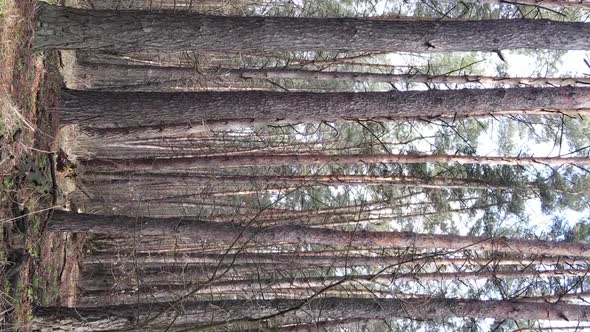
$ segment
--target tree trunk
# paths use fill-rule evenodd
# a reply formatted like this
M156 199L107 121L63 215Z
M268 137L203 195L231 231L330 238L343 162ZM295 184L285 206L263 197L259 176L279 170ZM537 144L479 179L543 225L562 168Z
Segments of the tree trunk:
M323 255L311 256L291 254L242 253L225 255L219 254L158 255L138 255L119 257L112 255L97 255L86 257L84 261L84 265L136 265L142 267L146 266L179 265L206 264L210 265L225 264L248 264L252 263L259 264L273 263L278 264L292 264L296 266L315 267L325 267L382 266L397 265L406 262L413 264L453 265L462 266L502 266L509 265L524 266L541 264L546 265L553 265L558 264L573 265L586 263L586 259L562 259L549 257L529 258L506 258L502 257L494 258L452 258L423 256L347 256Z
M551 165L584 164L590 163L590 157L523 157L501 156L477 156L455 155L405 154L336 155L318 154L282 154L276 155L268 154L260 155L250 155L203 157L154 158L118 160L114 159L101 159L81 160L80 164L91 171L106 171L110 170L127 171L150 170L175 170L193 168L220 168L243 167L257 167L291 165L353 164L382 163L397 163L404 164L427 163L451 163L474 164L511 165L525 166L530 165Z
M519 298L519 301L535 302L542 303L546 303L567 302L574 303L577 301L582 301L588 304L588 300L590 297L590 292L586 291L578 292L573 291L563 294L550 295L544 296L539 296L525 297Z
M326 320L303 324L291 324L287 326L281 326L279 329L284 332L306 332L329 331L341 331L358 330L358 327L354 325L348 325L349 324L361 324L366 323L369 319L359 318L352 318L350 319L344 319ZM259 328L254 330L246 331L239 331L242 332L260 332ZM343 328L337 329L337 327L346 327L347 325L350 326L350 329Z
M461 20L414 20L378 20L347 18L236 17L231 17L147 12L143 11L99 11L44 5L38 11L38 21L35 37L35 47L47 49L130 50L146 49L177 50L254 50L279 51L283 50L320 51L332 50L339 51L441 52L458 51L494 51L506 49L543 48L562 50L581 50L590 49L590 24L579 22L563 22L538 19L484 20L465 21Z
M306 185L312 186L317 185L352 185L356 184L371 185L404 186L437 189L496 189L509 190L534 188L534 183L507 185L475 178L467 179L468 178L438 176L430 178L404 175L399 176L395 175L388 176L370 175L313 175L290 175L286 176L276 175L261 176L251 175L207 175L184 173L145 173L141 174L125 173L111 173L85 172L84 177L85 184L98 183L129 186L130 185L149 185L153 183L175 185L173 184L196 185L210 185L216 183L241 184L274 184L295 185L299 186Z
M590 1L586 0L471 0L467 2L480 2L494 4L504 4L523 5L536 6L550 8L579 8L586 9L590 8Z
M397 282L417 282L421 284L427 282L457 281L495 279L541 278L572 277L586 277L590 272L586 269L575 269L573 270L551 270L539 271L535 270L497 271L458 272L444 273L400 273L373 275L357 275L261 279L244 279L215 281L205 286L196 288L198 280L190 275L162 276L158 279L143 280L139 282L133 282L118 286L115 294L104 293L104 287L86 293L84 303L91 306L93 301L97 303L93 306L100 306L100 303L121 304L146 303L153 294L162 299L167 291L178 297L188 293L197 288L193 295L214 294L230 294L247 297L272 295L277 290L287 291L292 289L294 294L302 297L311 295L315 292L332 285L343 285L353 283L360 283L369 286L374 283L386 286L390 286ZM311 294L299 290L311 290ZM132 293L133 288L139 290Z
M222 126L290 123L320 121L335 121L365 119L412 119L444 117L459 117L518 114L561 114L559 110L573 110L577 112L588 112L580 109L590 108L590 88L576 87L551 88L476 89L358 93L314 93L310 92L288 93L252 91L246 92L194 92L164 93L75 91L70 89L62 94L61 120L63 124L79 124L82 128L97 129L136 127L143 129L183 129L187 131L194 126Z
M286 244L314 244L343 247L353 246L391 247L425 249L440 248L454 250L481 250L522 254L560 256L590 257L590 244L571 242L559 242L532 240L450 235L420 234L409 232L371 232L365 231L353 232L293 225L275 226L267 228L251 227L244 227L234 224L209 222L176 218L163 219L149 218L109 217L86 214L79 214L56 210L48 226L51 231L82 232L116 235L126 234L138 236L163 235L183 237L196 241L238 243L250 242L267 245Z
M182 256L149 255L132 255L121 257L103 254L87 258L82 269L83 275L78 287L86 291L99 290L129 289L141 285L185 285L189 282L201 280L215 271L229 271L233 276L242 274L239 278L244 278L244 274L254 274L293 271L303 271L362 266L369 267L399 266L403 265L436 268L445 265L460 267L501 266L510 266L526 268L529 266L563 264L582 264L583 260L568 259L540 258L505 259L500 257L496 258L458 258L407 256L392 257L330 256L277 255L260 253L254 254L223 255L219 254L198 254ZM260 274L256 277L263 278Z
M436 273L401 273L374 275L354 275L343 277L341 276L297 278L242 280L236 280L216 282L212 283L209 287L215 292L219 291L224 292L235 290L236 294L246 291L255 292L260 289L285 288L293 287L298 288L310 287L319 288L345 280L349 280L357 282L374 282L387 285L396 282L409 282L414 281L419 282L436 281L476 280L483 279L496 278L500 279L519 278L539 278L569 276L570 277L581 277L588 276L590 271L586 269L577 269L573 270L554 270L538 271L534 270L522 271L488 271L466 272Z
M273 6L280 5L272 0L265 1L251 0L84 0L81 5L91 4L91 9L102 10L117 10L121 11L128 10L173 11L179 14L184 14L188 12L193 12L213 14L234 15L239 15L252 10L254 6Z
M234 322L259 322L276 315L279 320L308 322L319 315L324 319L342 319L355 318L378 319L404 318L425 319L445 319L450 317L477 318L487 317L501 319L528 320L553 320L584 321L590 320L590 307L582 305L536 303L508 301L489 301L446 299L375 299L347 298L316 298L312 300L238 300L186 302L179 306L182 310L176 310L168 303L153 303L149 305L124 305L89 308L39 307L34 311L32 330L49 331L61 330L65 326L74 331L94 331L124 329L150 330L176 326L194 326L204 325L221 327Z
M223 6L224 2L219 0L139 0L90 0L93 9L102 10L127 10L131 9L142 10L177 10L182 11L204 9L208 7L219 7Z
M211 80L235 82L254 79L260 80L293 79L311 81L328 81L404 83L415 83L462 84L475 83L491 85L497 84L523 86L560 86L590 84L590 78L584 77L541 77L537 78L529 77L496 77L469 75L435 75L413 74L392 74L361 72L347 72L273 68L267 69L241 69L221 68L200 72L197 68L140 65L92 64L80 64L78 87L88 89L120 89L155 86L153 91L157 91L157 87L172 83L179 85L190 83L196 87L196 82L205 82Z
M65 80L67 88L77 90L135 91L152 92L183 92L214 91L218 92L245 91L274 91L283 92L284 89L266 81L256 81L220 75L213 76L206 73L200 73L197 69L186 67L163 67L155 65L149 66L139 65L100 64L90 63L78 63L71 66L71 72ZM290 92L302 91L307 92L317 92L330 91L330 89L325 89L310 87L308 88L288 88Z
M235 264L230 263L221 265L205 265L193 264L185 266L174 264L160 266L102 265L91 264L83 267L81 276L76 288L81 292L98 293L126 291L127 295L134 289L141 289L145 293L146 289L154 286L175 287L176 293L180 292L190 284L194 285L205 281L215 273L221 274L228 279L243 279L256 275L262 278L269 278L275 273L284 273L299 268L291 265L277 263Z
M590 84L590 78L584 77L577 78L575 77L541 77L537 78L529 77L496 77L473 75L435 75L413 74L391 74L359 72L318 71L295 69L233 69L221 68L217 70L222 76L237 79L286 79L344 81L397 83L395 82L408 83L427 83L450 84L466 84L470 83L489 84L519 85L526 86L561 86L583 84Z

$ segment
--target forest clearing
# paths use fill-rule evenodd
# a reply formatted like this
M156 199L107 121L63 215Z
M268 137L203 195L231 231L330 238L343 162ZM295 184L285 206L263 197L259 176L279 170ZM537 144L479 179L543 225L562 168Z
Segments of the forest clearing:
M0 331L590 331L590 3L586 0L297 0L0 0L1 44L0 73Z

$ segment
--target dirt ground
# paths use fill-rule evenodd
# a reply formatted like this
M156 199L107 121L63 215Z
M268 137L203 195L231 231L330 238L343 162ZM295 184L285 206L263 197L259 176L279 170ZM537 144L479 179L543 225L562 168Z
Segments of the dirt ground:
M0 73L0 219L2 226L0 230L0 330L10 330L27 331L33 308L37 305L70 305L74 304L78 269L78 261L82 254L83 238L74 234L50 233L45 231L45 225L51 214L51 210L64 204L64 198L56 184L71 172L63 166L55 139L59 121L56 111L63 82L60 72L60 55L56 52L43 52L32 49L32 39L34 26L35 0L0 0L1 44Z

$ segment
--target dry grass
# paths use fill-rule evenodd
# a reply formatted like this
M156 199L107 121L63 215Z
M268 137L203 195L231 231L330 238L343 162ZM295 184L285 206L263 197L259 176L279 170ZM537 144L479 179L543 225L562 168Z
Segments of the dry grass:
M62 80L59 74L57 53L36 52L31 48L34 28L35 0L0 0L1 15L0 38L0 135L0 220L0 231L0 330L12 330L27 331L33 306L37 304L51 305L61 303L63 298L71 298L71 274L75 272L75 266L66 268L73 271L64 274L66 255L76 256L70 251L79 244L59 234L46 235L43 231L50 209L56 205L56 190L53 180L51 151L57 126L55 116L50 112L58 106L58 98ZM7 260L17 252L24 253L20 268L15 260ZM17 271L12 278L5 277L9 271ZM68 264L75 264L75 260Z
M35 132L35 110L37 93L43 73L41 56L34 56L30 47L33 26L34 2L14 0L4 0L0 41L0 97L0 133L3 137L2 154L0 161L0 174L7 177L15 168L22 155L27 153L25 148L33 146Z

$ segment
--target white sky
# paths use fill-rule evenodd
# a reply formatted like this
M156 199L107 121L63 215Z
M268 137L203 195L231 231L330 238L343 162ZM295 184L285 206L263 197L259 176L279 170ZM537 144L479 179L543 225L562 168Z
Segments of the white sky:
M533 52L501 51L506 63L506 75L514 77L529 77L544 76L546 68L539 68L538 58ZM556 69L551 76L590 76L590 70L584 60L590 61L590 51L568 51L560 58L559 62L555 65ZM530 224L538 232L547 232L552 224L551 220L552 216L545 215L541 209L540 200L529 200L526 204L526 212L529 218ZM498 155L498 135L497 130L499 126L492 126L488 132L480 136L477 154L484 155ZM559 153L552 142L545 142L523 141L518 139L514 141L524 144L525 150L534 155L543 156L555 156ZM387 57L389 64L402 66L427 64L427 57L404 54L392 54ZM497 76L496 66L502 64L502 60L495 53L488 53L479 55L487 61L477 65L482 75ZM590 215L590 211L579 212L567 209L561 215L569 225L573 225L581 219ZM542 326L546 328L572 326L570 322L541 322ZM485 330L490 328L493 320L488 319L481 322L480 329ZM377 8L385 11L387 1L377 1ZM579 328L578 331L590 331L590 328ZM510 224L518 222L517 220L506 220ZM462 225L458 221L456 225Z
M513 77L532 77L544 74L545 70L540 70L537 61L537 57L534 52L502 51L502 55L506 61L506 75ZM552 76L560 77L565 76L590 76L590 68L585 64L584 59L590 61L590 51L567 51L560 59ZM554 146L554 142L536 142L532 140L525 140L515 137L514 141L519 142L519 146L522 150L537 156L556 156L560 153ZM487 133L483 133L479 139L477 153L481 155L498 155L498 126L491 126ZM539 201L531 199L527 204L526 209L532 224L542 227L538 231L547 231L551 223L551 217L542 213ZM403 66L413 65L416 66L428 64L428 56L407 54L392 54L387 57L388 64ZM503 61L494 53L478 53L479 57L486 60L476 66L482 75L497 76L496 66ZM590 211L580 212L567 210L562 215L571 226L584 217L589 215ZM428 144L423 142L422 147L427 148Z
M503 64L506 68L506 75L513 77L532 77L545 76L546 72L538 63L538 55L533 52L502 51L502 55L505 60L505 64L496 53L482 53L478 54L486 61L478 64L479 74L491 76L497 76L496 67ZM590 51L567 51L555 65L556 69L550 76L560 77L565 76L590 76L590 70L584 61L585 59L590 62ZM534 228L537 234L548 231L552 223L551 217L542 213L540 200L529 200L526 204L526 213L528 214L530 226ZM482 155L498 155L498 125L490 127L489 132L480 135L477 154ZM515 139L526 152L539 156L555 156L559 153L552 142L544 142L524 141L520 139ZM408 54L391 54L386 57L387 63L391 65L404 66L412 65L418 66L427 64L429 56ZM581 219L590 215L590 211L577 212L569 209L560 214L568 224L573 225ZM547 328L554 327L573 326L567 322L543 322L542 325ZM377 0L376 5L377 10L385 12L387 7L395 2ZM479 326L484 330L492 324L493 320L487 319ZM431 147L425 141L417 144L426 151ZM520 222L515 218L510 218L504 222L511 225ZM457 220L456 225L460 227L463 223L458 219L466 216L456 215ZM341 192L344 188L334 188L334 193ZM590 329L579 329L578 331L590 331ZM467 229L462 229L459 233L465 233Z
M590 59L590 52L584 51L568 51L562 56L560 61L557 66L557 71L554 76L582 76L590 74L590 68L584 63L584 59ZM529 55L508 51L502 53L508 65L508 76L522 76L527 77L533 75L536 71L534 58ZM544 227L543 231L547 231L551 224L551 216L543 214L538 200L528 200L526 207L532 224L538 225ZM525 145L526 150L538 156L555 156L559 154L558 150L554 148L553 142L536 142L530 140L521 142ZM496 149L497 135L492 131L487 135L481 135L477 153L490 155L497 154ZM568 209L563 214L562 216L571 226L580 220L580 219L589 215L588 211L580 212ZM494 75L493 71L489 74Z

